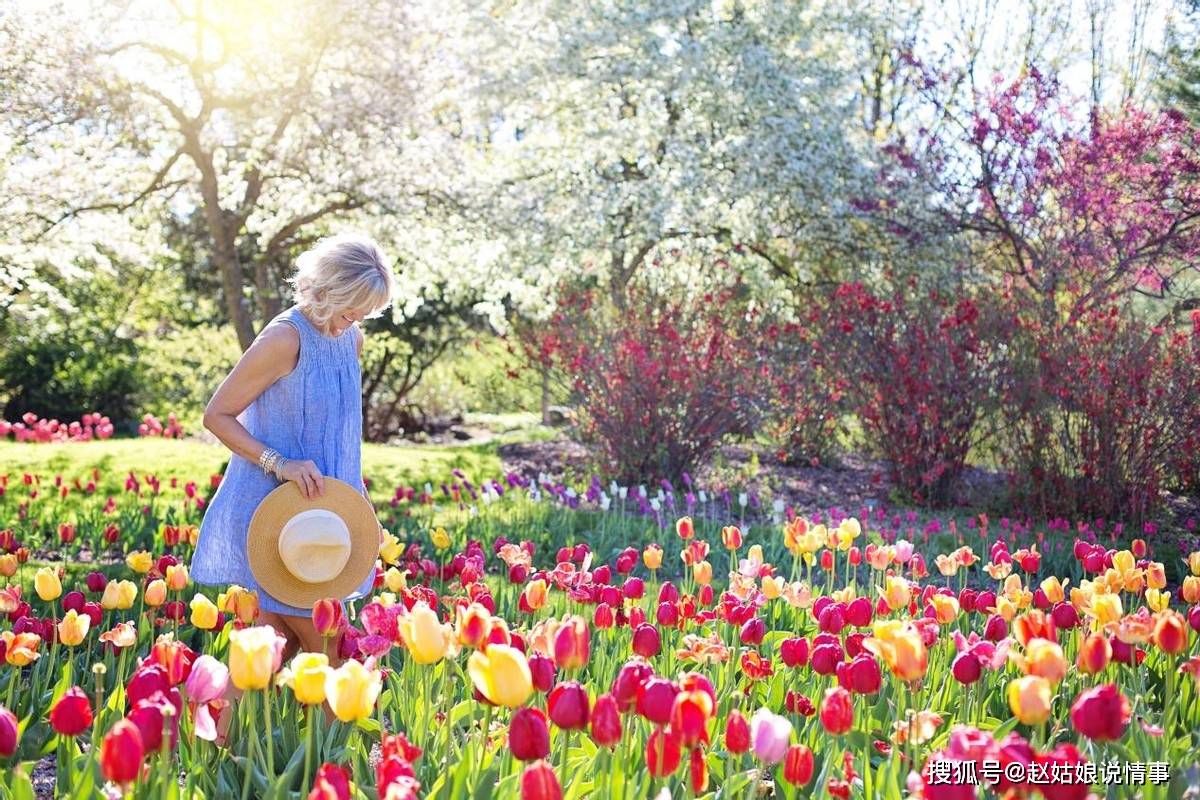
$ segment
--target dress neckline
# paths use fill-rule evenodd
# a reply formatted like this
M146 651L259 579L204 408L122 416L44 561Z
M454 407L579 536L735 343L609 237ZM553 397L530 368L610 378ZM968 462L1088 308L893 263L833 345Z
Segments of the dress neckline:
M294 305L293 308L296 314L302 318L312 331L322 338L331 342L338 341L355 326L353 324L345 329L342 333L336 336L332 336L322 331L303 311L298 305Z

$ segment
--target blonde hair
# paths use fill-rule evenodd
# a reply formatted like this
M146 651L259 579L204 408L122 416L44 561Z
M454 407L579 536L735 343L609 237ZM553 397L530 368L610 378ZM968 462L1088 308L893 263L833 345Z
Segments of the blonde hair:
M368 304L373 308L366 318L378 317L391 304L395 291L395 278L380 247L369 237L356 234L341 234L320 239L317 244L297 258L297 271L289 281L294 290L294 303L308 312L313 321L324 327L336 312Z

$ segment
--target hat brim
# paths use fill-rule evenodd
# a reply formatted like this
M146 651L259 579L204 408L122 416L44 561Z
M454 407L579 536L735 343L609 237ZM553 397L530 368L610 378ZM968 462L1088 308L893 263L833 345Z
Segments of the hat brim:
M326 598L343 599L358 589L373 571L379 548L379 524L373 508L365 496L344 482L330 477L324 477L325 491L321 497L306 500L295 483L289 481L275 489L259 504L251 519L247 534L246 551L251 570L260 588L276 600L287 605L310 609L318 601ZM351 553L345 567L337 577L322 583L307 583L298 579L288 570L279 554L278 539L285 524L296 514L309 509L325 509L340 516L349 530L351 541Z

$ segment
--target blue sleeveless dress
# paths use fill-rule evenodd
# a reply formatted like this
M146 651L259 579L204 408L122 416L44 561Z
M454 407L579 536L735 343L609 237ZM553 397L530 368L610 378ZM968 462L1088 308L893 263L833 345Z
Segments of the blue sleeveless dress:
M361 468L361 376L354 325L335 338L321 333L295 305L278 315L268 326L291 325L300 335L298 363L292 372L273 383L238 418L251 435L287 458L312 460L324 476L332 476L364 491ZM257 591L262 610L293 616L309 616L312 610L284 605L259 588L246 558L245 539L251 517L261 500L281 482L238 454L233 454L222 480L203 517L189 575L198 583L210 585L236 584ZM372 573L349 599L370 593L374 578Z

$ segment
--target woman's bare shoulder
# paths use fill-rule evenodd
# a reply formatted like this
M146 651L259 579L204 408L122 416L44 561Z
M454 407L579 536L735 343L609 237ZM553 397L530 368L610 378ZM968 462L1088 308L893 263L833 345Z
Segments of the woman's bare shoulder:
M256 370L261 370L273 373L279 377L292 371L296 366L300 349L300 334L296 328L286 323L269 324L263 329L243 356L243 361Z

